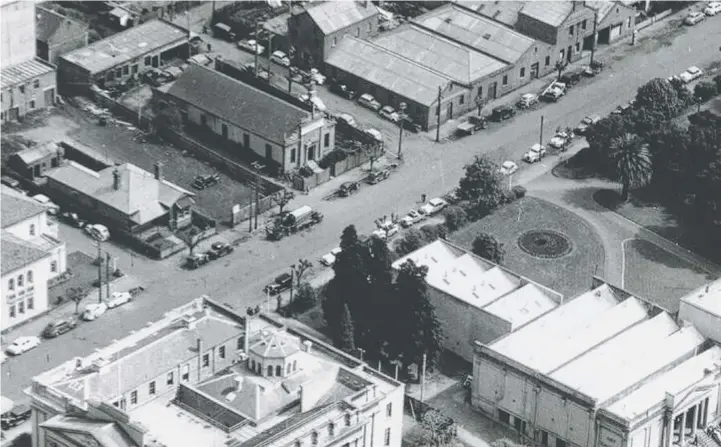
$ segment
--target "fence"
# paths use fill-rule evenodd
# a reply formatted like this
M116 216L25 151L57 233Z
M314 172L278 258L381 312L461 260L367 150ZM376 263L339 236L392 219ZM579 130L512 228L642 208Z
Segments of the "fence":
M304 177L296 174L293 178L293 186L296 190L305 191L313 188L317 186L330 180L331 174L329 169L322 170L324 171L314 173L314 174L308 177Z
M663 19L668 16L675 12L673 9L669 9L653 16L641 22L635 23L635 31L639 31L655 23L659 20Z
M136 125L143 130L148 131L152 130L152 122L150 118L142 114L142 112L137 110L133 110L102 92L100 89L92 88L93 100L100 105L106 108L116 115Z

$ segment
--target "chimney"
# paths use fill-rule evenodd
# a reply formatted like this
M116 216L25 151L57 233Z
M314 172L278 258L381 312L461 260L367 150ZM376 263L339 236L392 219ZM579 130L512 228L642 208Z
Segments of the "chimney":
M156 180L162 180L162 163L160 162L156 162L154 165L154 176Z
M242 391L243 381L243 377L239 375L234 378L235 384L235 392L240 392Z
M305 352L310 353L313 343L309 340L307 340L303 342L303 346L302 350Z
M120 171L116 168L113 172L113 185L115 190L120 190L122 185L122 180Z

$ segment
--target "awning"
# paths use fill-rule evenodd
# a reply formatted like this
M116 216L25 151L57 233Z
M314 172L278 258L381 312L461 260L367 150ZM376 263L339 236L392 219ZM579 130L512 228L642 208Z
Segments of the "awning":
M10 399L3 396L0 396L0 414L3 414L7 412L12 410L14 406L14 402Z

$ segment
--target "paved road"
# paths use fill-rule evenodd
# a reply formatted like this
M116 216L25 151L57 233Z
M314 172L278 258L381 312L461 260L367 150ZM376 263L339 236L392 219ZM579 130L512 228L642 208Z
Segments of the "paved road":
M149 290L142 298L115 313L113 317L83 325L74 331L47 342L33 352L5 361L2 366L3 394L15 399L21 398L21 388L28 385L33 376L74 356L84 355L160 317L166 311L202 294L207 294L218 301L230 303L239 309L262 302L261 287L299 258L316 259L337 245L342 229L349 224L355 224L360 232L368 234L373 228L372 219L391 212L402 213L415 206L421 194L440 195L448 191L458 182L464 164L481 152L498 161L509 159L518 160L526 149L537 141L540 118L545 117L547 133L559 126L574 125L589 113L605 114L633 97L638 86L654 76L667 76L681 71L691 65L705 66L718 60L718 43L721 39L720 18L712 18L698 26L677 34L674 39L666 38L663 45L654 40L639 43L625 59L612 62L610 68L585 86L571 90L565 100L519 116L506 124L458 141L434 144L431 135L422 134L410 136L405 140L404 165L390 179L376 186L365 186L353 197L331 202L321 200L343 179L336 179L294 200L289 207L310 204L326 214L325 221L311 230L274 243L256 237L238 247L233 255L192 272L183 271L171 260L160 263L135 259L135 266L121 265L123 269L136 276L145 278ZM554 157L549 157L543 166L523 167L513 182L525 183L543 174L554 162ZM379 126L385 124L376 117L358 110L359 121ZM620 52L630 52L624 43ZM221 236L232 239L232 233Z

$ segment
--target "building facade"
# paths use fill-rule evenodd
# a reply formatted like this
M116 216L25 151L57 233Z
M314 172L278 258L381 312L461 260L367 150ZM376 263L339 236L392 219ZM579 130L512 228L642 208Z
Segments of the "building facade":
M35 22L35 2L18 1L9 1L7 0L0 3L1 12L0 17L0 32L2 37L0 56L3 68L19 64L34 59L36 51L35 44L36 29Z
M43 145L25 149L12 155L10 159L11 166L19 173L29 179L34 181L43 177L46 172L52 168L59 167L63 160L64 151L61 146L56 143L48 143Z
M37 14L37 36L36 40L37 50L37 57L56 66L58 58L62 55L77 49L88 45L89 27L82 23L73 20L49 9L39 6L36 8Z

